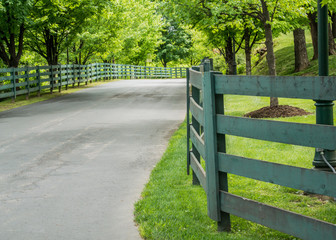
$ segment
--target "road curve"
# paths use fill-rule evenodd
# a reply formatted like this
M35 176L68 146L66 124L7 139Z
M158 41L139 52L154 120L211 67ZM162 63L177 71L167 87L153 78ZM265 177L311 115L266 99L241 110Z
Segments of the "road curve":
M133 204L139 197L153 167L163 154L170 136L185 117L185 79L164 80L127 80L109 83L50 100L11 110L0 113L0 239L13 240L98 240L141 239L133 220Z

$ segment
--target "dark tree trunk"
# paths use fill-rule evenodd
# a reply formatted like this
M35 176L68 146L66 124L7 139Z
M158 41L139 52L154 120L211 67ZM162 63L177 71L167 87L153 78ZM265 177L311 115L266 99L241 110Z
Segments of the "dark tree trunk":
M233 39L230 37L228 37L226 42L225 51L224 57L227 64L227 70L226 74L229 75L234 75L235 71L235 58L234 54L235 54L233 47Z
M251 55L252 47L250 45L251 36L250 31L247 27L245 30L244 36L245 42L245 50L246 68L246 75L251 75L252 69L251 59Z
M301 71L307 67L309 66L309 62L306 45L305 33L304 29L302 29L298 28L293 31L294 39L295 60L295 72L297 72Z
M19 65L23 50L23 46L24 38L23 40L25 29L24 24L21 24L18 38L17 39L14 33L10 33L9 40L6 36L2 38L2 43L0 43L0 57L7 66L17 68ZM16 49L16 42L18 42L18 48L16 52Z
M331 17L332 21L332 31L333 37L335 40L336 36L336 13L333 13Z
M318 59L318 34L317 17L317 13L315 12L313 13L309 13L307 14L308 16L310 28L311 35L313 47L314 54L312 60L314 60Z
M335 42L332 31L331 25L329 23L328 27L329 33L329 55L336 55L336 47Z
M44 31L44 35L47 53L46 55L46 59L48 63L48 65L57 65L58 63L58 43L57 35L52 34L49 29L45 29Z
M269 75L272 76L276 76L276 63L274 51L273 41L272 28L270 23L270 16L266 1L264 0L260 0L262 5L263 17L263 21L265 33L266 40L265 43L267 49L267 53L266 57L268 65L269 71ZM270 105L271 107L276 106L278 106L278 98L274 97L270 97Z

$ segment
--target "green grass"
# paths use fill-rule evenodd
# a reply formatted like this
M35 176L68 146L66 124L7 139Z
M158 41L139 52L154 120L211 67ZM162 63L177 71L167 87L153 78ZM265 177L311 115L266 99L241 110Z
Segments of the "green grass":
M90 83L89 82L87 86L83 84L79 86L75 85L75 87L69 86L67 91L64 86L60 94L56 88L53 93L51 95L50 90L46 90L42 91L40 97L35 93L30 94L29 99L26 99L26 95L19 95L14 102L11 98L0 101L0 112L27 105L39 102L58 97L72 93L85 89L104 84L109 82L118 81L114 79L115 80L108 80Z
M216 229L216 223L208 218L205 191L199 186L193 186L191 176L186 175L186 125L185 121L171 139L166 152L151 174L150 179L143 192L141 198L135 205L135 220L139 226L141 236L146 239L237 239L241 240L256 239L296 239L293 237L231 215L232 227L232 233L219 233ZM244 197L336 224L336 203L327 198L321 198L314 196L305 196L302 191L293 189L229 174L229 192ZM314 149L310 148L230 136L227 136L227 152L235 155L306 168L312 168L312 163L314 156ZM278 75L294 75L294 60L293 38L290 34L281 36L275 40L275 51L277 62L277 69ZM234 116L242 116L246 113L260 108L269 105L269 98L261 97L235 96L225 96L225 113ZM312 113L311 115L296 117L272 119L278 121L285 121L315 124L315 110L314 101L310 100L284 99L280 98L279 103L298 107ZM307 69L295 75L318 75L318 61L312 61ZM267 75L267 65L264 58L252 71L257 75ZM330 56L330 75L336 75L336 56ZM311 60L313 52L310 36L307 31L308 55ZM334 107L334 117L336 112Z
M293 34L283 34L274 40L274 49L276 57L276 65L277 75L282 76L288 75L309 76L313 76L318 75L318 60L310 61L310 66L306 69L298 73L294 73L294 65L295 61L294 48L293 44L294 44ZM262 60L258 65L253 68L253 75L268 75L268 69L265 55ZM309 60L311 60L313 56L313 48L310 34L309 30L306 30L306 34L307 50ZM336 76L336 56L329 56L329 72L331 76Z
M199 186L192 186L192 177L186 175L186 125L185 121L171 139L167 151L153 171L149 181L142 194L142 198L135 205L135 219L138 224L141 235L146 239L238 239L242 240L253 239L294 239L296 238L231 215L232 225L232 234L216 232L216 223L207 217L206 198L204 190ZM336 223L336 204L328 199L322 200L316 197L305 196L302 191L279 186L229 174L229 191L234 194L292 211L330 222ZM311 168L315 149L303 147L249 139L231 136L227 136L227 151L231 154L285 164L307 168ZM258 97L225 96L227 115L241 116L248 110L257 109L268 104L268 98ZM280 99L280 103L300 107L314 113L314 101ZM315 119L314 115L279 119L274 120L308 123L314 123Z

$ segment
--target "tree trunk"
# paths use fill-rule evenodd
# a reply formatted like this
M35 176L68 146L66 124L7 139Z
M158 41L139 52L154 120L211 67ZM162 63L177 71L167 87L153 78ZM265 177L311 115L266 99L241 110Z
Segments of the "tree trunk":
M332 21L332 31L333 37L335 40L336 36L336 13L333 13L331 17Z
M295 72L299 72L309 66L309 62L306 45L305 33L304 29L302 29L298 28L293 31L294 39L295 60Z
M2 42L0 44L0 57L4 63L5 64L10 68L12 67L17 68L19 65L23 50L24 35L25 29L24 24L21 24L20 27L19 32L19 36L16 37L14 33L10 33L9 40L5 37L2 38ZM18 49L16 53L16 50L16 42L18 45ZM7 43L5 48L4 43ZM8 50L6 50L6 47L7 47Z
M315 13L309 13L307 14L308 16L310 28L311 35L313 47L314 54L312 60L314 60L318 59L318 34L317 17L317 12L313 12Z
M336 48L335 41L333 36L332 29L330 24L328 24L329 38L329 55L336 55Z
M249 29L248 30L246 27L244 36L245 42L245 50L246 68L246 75L251 75L252 70L251 57L251 52L252 50L250 46L250 41L251 35Z
M227 70L226 74L229 75L234 75L235 71L235 66L234 53L235 55L233 48L233 39L230 37L228 37L226 43L225 49L225 53L224 57L227 64Z
M266 40L265 43L267 49L267 53L266 57L268 65L269 71L269 75L272 76L276 76L276 63L274 51L273 41L272 28L269 22L270 22L270 16L267 5L265 1L266 0L260 0L262 5L263 17L263 21L265 33ZM278 106L278 98L274 97L270 97L270 105L271 107Z

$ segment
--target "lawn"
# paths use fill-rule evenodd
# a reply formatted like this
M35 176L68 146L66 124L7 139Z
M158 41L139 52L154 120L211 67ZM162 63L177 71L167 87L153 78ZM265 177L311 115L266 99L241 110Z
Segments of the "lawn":
M217 232L217 224L207 217L206 196L201 186L192 186L192 177L186 174L186 122L184 122L172 137L166 152L151 174L150 179L143 192L140 199L135 205L135 220L138 225L141 236L145 239L226 239L230 240L237 239L241 240L256 239L296 239L296 238L231 215L232 233L223 233ZM288 210L336 224L336 203L329 198L305 195L302 191L249 179L229 174L229 192L241 196ZM305 168L313 168L312 163L314 156L314 149L310 148L243 138L231 136L227 136L227 152L231 154ZM234 116L242 116L246 113L268 105L270 98L260 97L236 96L225 96L225 113ZM294 75L294 62L293 40L291 35L282 35L275 40L276 47L277 69L278 75ZM285 121L315 124L315 110L314 101L310 100L284 99L279 99L279 103L298 107L312 113L311 115L287 118L272 119L278 121ZM318 70L317 61L313 61L307 69L295 75L317 75ZM267 75L267 68L265 59L253 70L255 75ZM331 56L330 61L330 75L336 75L336 56ZM308 52L310 59L312 55L311 41L307 37L308 45Z
M263 239L296 239L290 236L231 215L232 225L232 234L216 232L216 223L207 217L206 198L204 190L199 186L193 186L191 176L186 175L186 125L185 121L171 139L166 152L151 174L150 179L143 192L141 198L135 205L135 219L138 224L141 235L146 239L260 239L261 235ZM336 204L328 198L322 198L307 196L301 191L245 178L229 174L229 192L238 195L285 209L330 222L336 223ZM227 136L227 151L231 154L285 164L307 168L311 168L315 149L284 144L274 143L231 136ZM268 99L260 97L226 96L226 115L241 116L247 111L259 108L268 104ZM300 107L314 114L314 101L280 99L280 103ZM315 119L314 115L295 117L275 120L308 123L314 123Z

